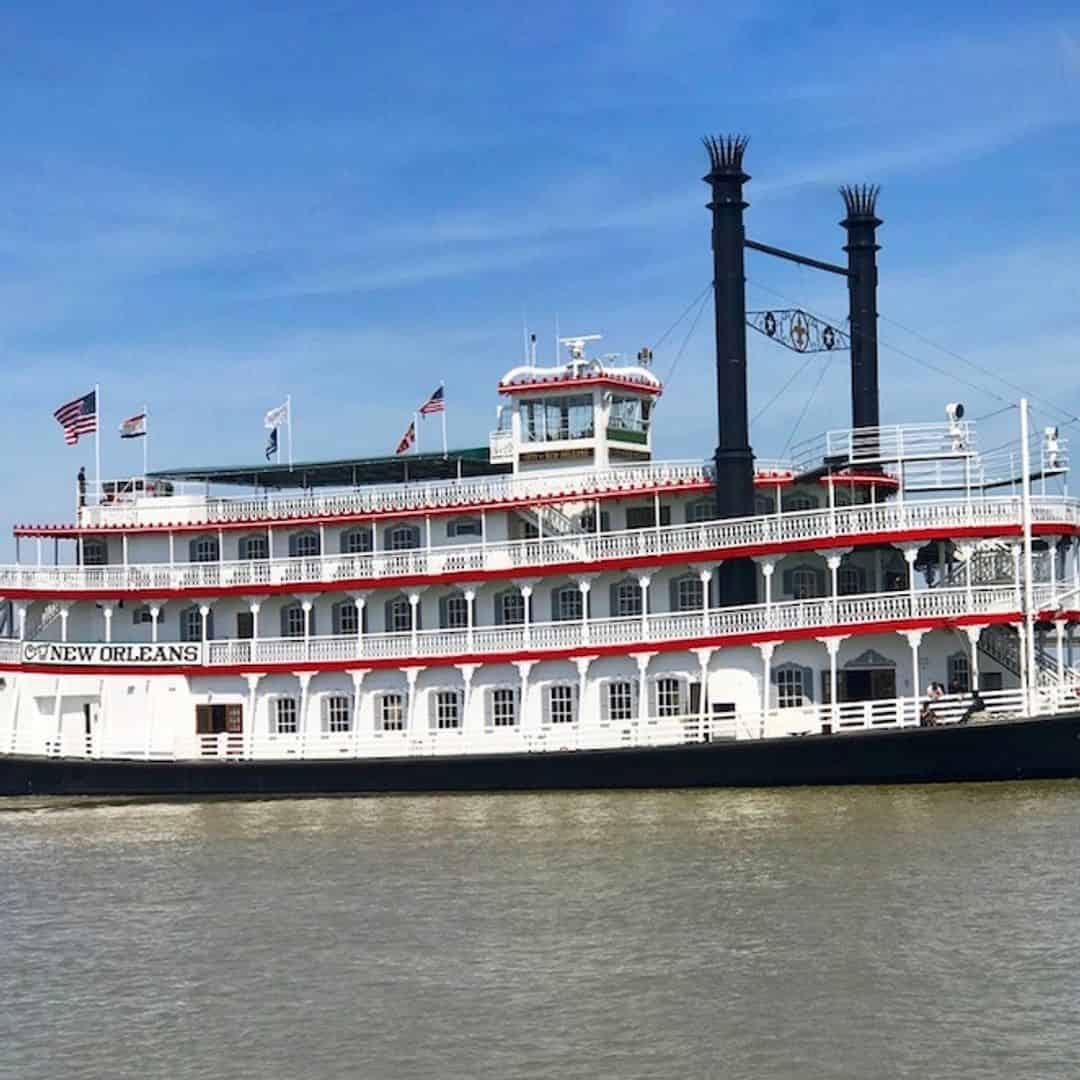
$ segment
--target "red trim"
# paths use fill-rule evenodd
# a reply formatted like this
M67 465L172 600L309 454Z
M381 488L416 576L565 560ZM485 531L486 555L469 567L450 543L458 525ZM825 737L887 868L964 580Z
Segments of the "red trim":
M539 379L521 383L499 383L498 392L502 394L513 394L562 389L574 389L598 386L607 386L635 391L659 396L662 392L662 385L657 386L627 378L611 375L578 378L556 377L549 380Z
M941 629L971 625L1018 623L1023 620L1020 612L1010 612L991 615L966 615L953 618L905 619L869 623L803 628L791 631L769 631L658 642L643 640L630 645L580 647L551 651L523 650L501 654L458 654L440 657L405 657L291 664L172 667L121 667L104 669L100 666L0 665L0 671L35 673L84 675L88 674L205 676L335 671L359 669L399 669L405 664L416 664L428 667L444 667L467 663L487 665L510 663L521 660L554 661L586 656L600 657L645 652L665 653L703 647L730 648L774 641L783 642L837 636L862 636L916 629Z
M836 487L860 486L888 488L896 491L899 487L899 479L885 474L836 473L831 476L827 475L820 477L818 482L825 487L829 486L830 478Z
M601 571L725 561L763 556L826 550L837 547L857 547L908 542L927 542L942 537L942 529L921 529L898 532L843 534L802 541L776 541L762 544L607 559L551 565L524 565L508 569L465 571L277 584L203 585L182 589L72 590L5 589L0 592L5 599L70 600L166 599L203 596L294 595L305 593L341 592L360 589L395 589L418 585L433 585L505 580L529 577L554 578ZM1018 525L989 529L977 526L958 527L946 529L949 538L1021 535L1022 528ZM1033 526L1033 533L1059 536L1076 534L1080 527L1040 523Z

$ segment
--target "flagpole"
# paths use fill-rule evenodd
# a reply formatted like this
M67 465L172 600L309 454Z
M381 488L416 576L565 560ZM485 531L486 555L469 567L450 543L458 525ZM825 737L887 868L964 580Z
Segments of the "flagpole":
M420 429L420 412L414 412L414 418L413 422L414 430L414 446L416 455L420 453L420 441L419 437Z
M143 477L145 482L148 470L148 445L149 437L148 414L148 407L144 402L143 417L144 430L143 441Z
M286 404L287 427L288 449L288 464L290 472L293 470L293 437L291 395L287 395Z
M442 425L442 431L443 453L444 459L448 457L447 426L445 389L445 383L441 381L440 386L443 391L442 400L443 398L443 408L441 413Z
M101 439L102 417L100 386L95 383L95 408L96 412L95 441L95 484L97 491L99 505L102 500L101 475Z

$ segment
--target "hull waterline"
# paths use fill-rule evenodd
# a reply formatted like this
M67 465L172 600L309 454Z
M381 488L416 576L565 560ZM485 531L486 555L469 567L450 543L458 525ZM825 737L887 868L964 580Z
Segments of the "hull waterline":
M381 793L464 792L920 783L1080 778L1080 712L1043 718L973 725L691 744L681 746L495 755L296 761L210 761L168 762L0 756L0 795L325 795Z

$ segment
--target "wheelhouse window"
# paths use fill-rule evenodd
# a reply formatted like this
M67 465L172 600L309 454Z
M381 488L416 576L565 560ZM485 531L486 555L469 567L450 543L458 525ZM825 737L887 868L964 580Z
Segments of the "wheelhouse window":
M403 731L405 727L405 699L403 694L395 692L381 694L378 704L379 706L377 715L380 729L384 731Z
M482 527L480 517L464 517L450 520L447 526L447 534L449 538L468 537L478 537L482 535Z
M573 723L576 719L575 701L577 688L572 685L555 684L547 687L548 722L552 724L566 724Z
M218 537L214 536L200 536L192 539L189 546L190 562L197 563L215 562L220 560L220 547Z
M592 398L586 394L563 397L523 401L520 407L522 422L522 438L530 442L557 441L588 438L593 437L594 427Z
M461 692L457 690L436 690L433 695L432 727L437 730L452 730L461 728L462 724L461 705Z
M567 621L582 620L584 611L583 600L583 592L576 586L565 586L554 591L553 598L553 621Z
M614 395L611 402L608 425L611 430L644 433L648 430L651 409L651 401L633 397Z
M670 677L661 677L655 681L656 707L658 717L673 717L681 715L683 711L682 688L680 681L676 678Z
M350 555L370 553L373 549L372 529L364 528L349 529L341 535L341 553Z
M269 558L269 548L268 537L264 534L255 534L241 537L238 547L239 558L246 561L255 560L265 560Z
M312 530L291 535L289 541L290 556L307 558L319 556L321 550L320 535Z
M352 728L352 699L346 694L332 694L324 697L322 701L324 730L331 734L349 733Z
M617 583L612 588L612 598L611 613L613 617L625 617L640 616L642 612L642 589L636 581L628 580Z
M501 687L492 689L490 699L490 710L489 714L491 725L495 727L513 727L517 722L517 711L518 691L514 689Z
M297 700L293 697L280 697L273 700L273 708L272 717L274 734L282 735L297 734L299 729Z
M107 564L107 546L105 540L98 538L84 538L82 542L82 560L84 566L101 566Z
M607 719L611 721L623 722L632 720L634 716L633 700L634 696L634 688L632 683L628 681L614 681L607 684L606 693Z

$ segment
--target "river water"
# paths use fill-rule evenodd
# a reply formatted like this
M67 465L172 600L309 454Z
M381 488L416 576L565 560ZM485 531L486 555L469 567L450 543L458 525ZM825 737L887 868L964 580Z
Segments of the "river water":
M670 1078L1069 1077L1080 1075L1080 783L933 787L203 802L0 800L0 1076L14 1078L388 1078Z

